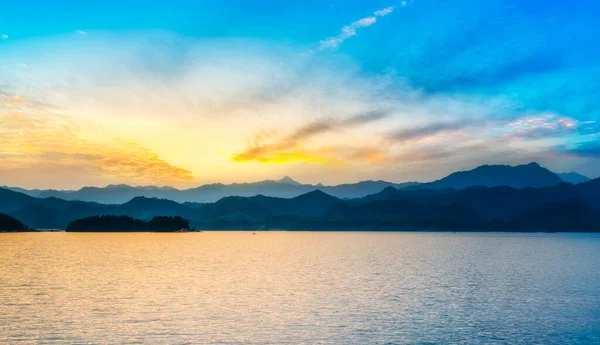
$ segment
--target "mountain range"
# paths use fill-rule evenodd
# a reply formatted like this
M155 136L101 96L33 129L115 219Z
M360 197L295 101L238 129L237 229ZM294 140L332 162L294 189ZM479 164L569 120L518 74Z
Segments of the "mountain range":
M179 202L192 202L199 203L214 202L224 197L231 196L249 196L262 195L286 198L291 198L318 189L340 198L352 198L361 197L378 191L389 186L400 188L417 184L416 182L410 182L397 184L384 181L362 181L357 183L332 186L302 184L286 176L279 180L268 180L251 183L241 183L225 184L219 183L203 185L198 187L180 190L170 187L115 185L111 185L104 187L85 187L78 190L28 190L20 188L5 187L38 198L54 197L66 200L75 200L97 202L108 204L117 204L126 202L139 196L167 199Z
M78 190L29 190L16 187L4 187L9 189L39 198L55 197L65 200L74 200L112 204L121 204L139 196L172 200L181 203L208 203L215 202L227 196L253 196L260 195L284 198L292 198L316 190L320 190L330 195L343 199L359 198L378 192L387 187L421 189L439 189L448 188L461 189L473 186L508 186L516 188L533 187L538 188L550 186L563 182L567 182L575 184L590 181L587 177L573 172L569 173L554 173L540 166L536 162L526 165L513 166L503 165L484 165L468 171L457 172L439 180L427 183L412 182L396 183L381 180L373 181L363 181L355 183L331 186L304 184L298 182L287 176L279 180L268 180L251 183L245 183L223 184L219 183L203 185L198 187L180 190L171 187L115 185L103 187L85 187Z
M496 187L497 186L507 186L515 188L523 188L527 187L540 188L546 187L558 184L564 181L558 175L543 167L536 163L532 163L525 165L512 166L506 165L484 165L468 171L462 171L453 173L439 180L421 184L416 188L421 189L442 189L447 188L462 189L474 186Z
M533 163L522 166L484 166L465 172L458 172L438 181L409 186L388 185L371 194L355 198L340 198L325 192L322 187L313 186L311 191L289 198L262 195L244 196L226 196L213 203L178 202L165 199L136 196L124 203L116 204L69 200L53 197L35 197L10 189L0 188L0 212L17 219L28 227L43 229L50 228L64 229L70 221L90 216L111 215L124 215L147 221L157 216L179 216L188 220L193 227L204 229L270 229L343 230L472 230L519 231L600 231L600 179L574 184L555 179L555 174ZM296 184L276 182L290 186ZM472 184L465 183L470 179Z

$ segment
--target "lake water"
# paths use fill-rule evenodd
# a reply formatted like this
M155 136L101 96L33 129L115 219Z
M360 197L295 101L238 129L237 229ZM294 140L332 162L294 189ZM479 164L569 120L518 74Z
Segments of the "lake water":
M0 234L0 343L197 344L600 344L600 235L512 234L264 232L205 232L169 234L98 234L44 233Z

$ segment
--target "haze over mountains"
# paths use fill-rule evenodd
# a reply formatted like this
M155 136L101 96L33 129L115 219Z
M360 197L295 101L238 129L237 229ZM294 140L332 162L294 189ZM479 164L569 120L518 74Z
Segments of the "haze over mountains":
M18 188L9 188L35 197L55 197L67 200L89 201L110 204L124 203L138 196L161 198L181 202L194 202L198 203L213 202L227 196L250 196L261 195L286 198L294 197L314 190L319 189L331 195L341 198L355 198L378 192L384 188L390 186L400 188L418 183L412 182L396 184L384 181L362 181L357 183L332 186L301 184L286 176L280 180L268 180L251 183L245 183L223 184L219 183L203 185L195 188L181 190L170 187L143 186L137 187L126 185L110 185L106 187L85 187L75 191L45 190L29 190Z
M40 198L0 187L0 212L15 218L29 227L42 229L51 228L64 229L69 222L84 217L104 215L125 215L147 221L157 216L179 216L188 220L193 227L204 229L268 229L343 230L469 230L524 231L600 231L600 178L574 185L561 180L554 174L533 163L522 166L484 166L465 172L456 173L434 182L415 185L394 185L389 183L374 193L353 199L342 199L326 193L323 186L313 186L311 191L289 198L261 195L224 197L213 203L178 202L171 200L138 196L124 203L116 204L68 200L54 197ZM292 187L309 187L287 180L281 182L271 181L255 184L244 184L242 190L248 193L251 187L283 185L283 189ZM330 190L360 192L367 190L358 188L359 184L330 187ZM141 188L136 190L149 191L178 191L171 189L157 189ZM281 193L282 189L271 189Z
M570 172L566 173L556 173L556 175L564 181L569 183L576 184L585 182L590 181L590 178L586 176L579 174L575 172Z
M516 188L532 187L537 188L551 186L561 182L578 183L589 181L587 177L573 172L556 174L540 166L536 163L525 165L514 166L502 165L484 165L469 171L457 172L439 180L427 183L412 182L396 183L385 181L363 181L355 183L331 186L303 184L296 181L287 176L279 180L267 180L253 183L215 184L208 184L193 188L181 190L170 187L145 186L137 187L126 185L111 185L104 187L85 187L78 190L30 190L14 187L5 187L38 198L54 197L66 200L74 200L94 202L109 204L121 204L139 196L172 200L180 203L189 202L202 203L215 202L224 197L231 196L251 196L260 195L284 198L292 198L316 190L320 190L330 195L343 199L360 198L380 191L387 187L402 188L437 189L448 188L461 189L473 186L508 186Z

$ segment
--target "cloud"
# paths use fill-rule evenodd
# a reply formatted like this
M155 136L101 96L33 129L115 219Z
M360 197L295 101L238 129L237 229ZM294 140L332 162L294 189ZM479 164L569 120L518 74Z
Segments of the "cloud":
M505 119L501 117L464 118L445 122L431 122L421 126L413 125L408 128L404 128L388 133L387 138L397 142L409 143L413 144L420 140L429 139L443 135L450 138L457 138L451 134L457 134L473 138L479 138L494 142L499 139L505 143L517 139L522 142L525 140L533 142L539 139L549 139L556 140L571 135L586 135L580 131L592 131L594 126L587 128L581 128L579 121L569 117L562 117L552 114L537 114L522 116L514 115L515 119ZM596 122L591 122L586 125L592 125Z
M372 25L376 22L376 18L374 17L365 17L367 18L363 18L355 22L350 26L353 28L360 28L367 27Z
M0 174L7 182L11 179L21 179L22 170L33 179L28 183L38 183L39 176L47 177L48 173L72 169L86 174L88 180L115 179L132 183L179 183L192 181L194 177L190 171L175 166L162 159L150 149L136 143L114 139L110 139L100 142L82 139L79 134L80 130L79 126L69 118L53 113L30 109L24 112L0 113ZM21 171L18 175L15 171Z
M559 117L553 114L543 114L535 116L529 116L512 121L507 124L517 130L526 130L524 131L535 129L542 128L544 129L555 130L563 128L577 128L577 121L574 119L566 117Z
M290 134L269 143L263 143L264 137L262 132L259 132L252 144L243 151L235 154L230 158L236 162L247 162L254 161L262 163L316 162L321 163L329 163L340 164L342 160L327 158L323 157L314 153L308 154L306 150L302 147L306 141L316 136L365 124L384 118L390 114L382 111L374 111L366 113L358 114L341 120L335 119L324 119L313 122L300 127Z
M153 151L143 146L136 143L127 142L118 146L117 148L99 148L98 159L90 160L89 163L94 163L98 173L122 178L127 180L148 182L153 183L174 183L189 182L194 180L194 175L189 170L177 167L163 160Z
M311 137L328 132L339 130L372 122L384 118L390 114L382 111L371 111L373 112L363 113L340 120L332 119L325 119L314 122L299 128L289 136L283 139L276 147L282 147L294 146L303 140L308 139Z
M26 106L28 102L27 101L27 100L20 96L16 95L12 95L0 93L0 111L2 108L9 109L13 109L22 108Z
M235 155L232 159L236 162L257 162L265 164L304 163L315 163L332 166L343 166L347 163L338 158L325 156L320 152L315 152L307 150L295 150L290 152L275 152L263 155L248 155L243 153Z
M172 114L170 121L192 121L209 117L226 119L244 117L256 111L270 117L280 117L283 112L288 117L309 118L323 117L324 113L347 113L350 107L362 112L375 97L380 102L386 102L384 81L359 78L355 64L347 61L333 61L303 57L295 50L274 46L270 43L229 40L212 40L190 41L184 38L162 33L119 37L103 34L94 35L85 40L65 39L35 45L28 42L14 47L10 54L0 56L0 75L10 94L23 94L29 98L51 103L72 113L85 113L100 117L139 117L145 120L165 119L165 114ZM5 67L16 61L29 65L26 71ZM42 60L37 58L40 54L46 57Z
M321 41L319 47L320 50L328 49L337 47L346 40L352 37L357 35L357 29L368 27L376 23L377 17L381 17L385 16L389 14L394 10L393 6L391 6L374 12L372 16L362 18L342 28L340 34L336 36L329 37Z
M600 89L595 81L600 73L598 62L600 50L594 49L595 33L586 29L594 20L592 13L597 13L598 4L594 2L584 2L578 16L565 17L563 12L569 10L568 3L557 3L541 12L531 11L515 11L510 2L483 0L474 2L420 2L410 7L410 15L403 15L402 20L394 23L399 29L388 38L377 40L377 51L357 54L365 61L366 68L376 68L381 65L390 66L414 86L432 94L461 94L495 96L502 96L521 104L524 111L548 112L580 119L597 119L600 115ZM367 44L361 47L366 50Z
M600 142L596 141L592 142L588 142L582 143L572 148L566 149L561 151L569 155L582 158L600 158Z
M7 47L9 53L0 56L0 75L1 85L0 115L15 113L11 125L3 119L2 128L14 127L11 133L0 132L0 154L5 171L22 167L36 168L67 180L67 167L75 167L93 183L110 179L127 183L156 179L165 183L188 183L193 178L227 181L264 177L274 173L290 173L310 181L338 183L353 178L421 179L472 166L473 162L490 163L499 158L510 164L526 157L534 159L558 144L574 145L586 140L583 129L596 124L555 113L553 119L546 119L547 112L537 112L507 98L456 93L432 93L413 86L394 71L379 73L363 70L362 65L338 54L303 54L305 46L292 47L251 40L193 40L165 33L116 35L96 33L83 40L67 35L60 39L16 43ZM537 126L546 136L536 136L528 120L541 117ZM344 166L344 176L329 171ZM28 64L26 69L14 68L15 63ZM138 143L143 149L128 146L127 142ZM416 165L428 162L428 170ZM240 161L262 163L240 165ZM89 129L97 125L104 130Z
M347 131L389 116L380 110L398 102L398 94L388 87L392 81L385 76L363 77L352 62L298 56L303 47L291 51L275 46L227 40L191 42L181 38L167 35L122 38L97 34L83 40L68 38L39 45L19 43L11 54L0 57L0 69L7 96L19 95L31 101L21 112L39 111L33 103L49 105L53 111L82 126L95 126L101 123L106 133L92 132L94 139L113 136L142 144L162 157L168 157L174 166L185 164L187 170L205 177L210 173L219 179L239 177L235 161L284 162L300 161L338 167L343 159L319 149L336 140L332 136L344 136ZM29 65L27 70L2 68L11 64L9 60L23 61ZM128 182L135 178L122 173L127 169L110 170L110 176L119 176ZM249 147L261 147L254 150L244 150L245 139L257 133ZM60 139L61 135L44 136L30 135L34 138ZM90 170L90 180L96 181L97 170ZM249 170L259 177L259 169L249 166ZM269 150L269 155L258 156L260 150ZM78 137L87 140L91 136L86 133ZM235 160L229 159L233 153L239 153ZM52 152L65 152L63 147ZM35 57L45 55L43 61ZM22 133L27 125L20 126ZM165 180L177 180L166 176Z
M390 6L381 10L375 11L373 14L376 16L380 17L385 16L389 14L393 11L394 7L392 6Z
M391 159L396 162L405 164L409 163L422 162L430 162L436 160L440 160L457 155L459 153L455 150L453 150L434 148L430 148L432 149L427 150L407 152L393 157Z
M578 130L579 124L577 120L567 117L562 117L552 114L541 114L533 116L528 116L517 119L508 123L508 131L507 135L524 138L533 138L558 137L573 134Z
M10 37L6 34L2 34L0 37L0 39L5 40L9 38Z
M79 35L85 35L88 33L84 30L76 30L76 33Z
M479 123L479 121L469 120L459 120L461 121L432 123L419 127L407 128L398 130L389 134L387 138L397 141L407 142L408 141L412 141L431 136L446 132L450 132L460 130L471 127Z

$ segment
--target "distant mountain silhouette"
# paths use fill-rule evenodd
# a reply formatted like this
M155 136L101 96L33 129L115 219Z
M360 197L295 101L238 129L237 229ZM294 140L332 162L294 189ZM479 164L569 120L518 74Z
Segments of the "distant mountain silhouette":
M353 201L359 205L375 201L409 200L430 207L442 205L461 204L475 211L487 220L508 220L520 213L544 203L561 201L578 198L585 199L596 207L600 208L600 204L593 198L588 198L581 187L565 183L558 185L539 189L533 188L518 189L504 186L500 187L475 187L459 190L450 189L440 190L395 190L387 189L379 193Z
M125 216L148 222L156 216L183 217L195 228L211 229L393 230L544 231L600 231L600 179L574 184L553 180L547 173L553 174L535 164L514 167L498 166L481 167L471 171L454 174L420 188L397 188L378 181L364 181L369 185L382 187L375 193L359 198L341 199L316 188L297 196L286 198L262 195L246 196L227 196L213 203L179 203L171 200L143 197L135 197L121 204L105 204L93 202L65 200L54 197L36 198L11 190L0 188L0 211L34 228L40 229L65 228L74 220L94 216ZM515 186L480 186L461 188L465 176L471 176L479 184L511 183ZM533 176L539 176L545 180L544 187L521 187ZM360 188L354 184L336 186L330 188ZM505 171L508 176L497 175L497 171Z
M66 200L74 200L96 202L106 204L122 204L136 197L167 199L180 203L206 203L215 202L225 197L232 196L240 196L245 197L261 195L284 198L292 198L307 193L316 189L341 199L351 199L364 197L378 192L387 187L418 189L443 189L447 188L460 189L476 186L494 187L499 186L508 186L516 188L532 187L537 188L551 186L565 181L574 184L588 181L590 179L576 173L556 174L540 166L536 162L525 165L514 166L502 165L486 165L478 167L472 170L453 173L439 180L427 183L409 182L399 184L386 181L363 181L355 183L331 186L304 184L298 182L287 176L279 180L267 180L250 183L243 183L223 184L219 183L203 185L198 187L180 190L170 187L111 185L104 187L85 187L78 190L27 190L16 187L6 187L12 190L39 198L55 197Z
M57 229L64 229L70 220L76 219L81 213L64 211L54 207L42 205L41 203L36 203L34 204L26 205L19 209L11 212L9 212L11 216L17 219L23 220L33 228L42 230ZM89 214L103 213L99 210L96 212L90 212Z
M276 181L277 182L283 184L297 185L301 185L302 184L294 180L288 176L286 176L281 179Z
M420 183L416 182L407 182L396 184L380 180L375 181L371 180L350 184L343 184L335 186L327 186L319 187L318 189L330 195L343 199L359 198L379 191L387 187L402 188L420 185Z
M171 200L180 203L194 203L198 204L215 202L225 197L232 196L238 196L247 197L260 195L283 198L292 198L315 190L319 190L341 199L351 199L360 198L376 193L387 187L415 189L462 189L477 186L493 187L498 186L508 186L516 188L523 188L528 187L539 188L555 185L564 181L575 184L589 181L589 178L574 172L556 174L540 166L536 162L525 165L514 166L502 165L484 165L468 171L456 172L436 181L425 183L414 182L396 183L381 180L375 181L371 180L331 186L303 184L294 180L288 176L278 180L267 180L250 183L243 183L223 184L219 183L203 185L198 187L180 190L170 187L115 185L109 185L105 187L85 187L78 190L28 190L16 187L4 187L10 190L38 198L54 197L66 200L74 200L96 202L106 204L122 204L136 197L154 198Z
M573 184L577 184L589 181L591 180L589 177L579 174L575 172L570 172L566 173L555 173L559 178L565 182L571 183Z
M8 215L1 213L0 214L0 232L18 232L27 231L30 229L18 220Z
M16 210L22 207L36 202L38 199L30 196L23 193L3 188L0 188L0 212L4 211L4 212Z
M599 210L592 207L581 199L572 199L568 200L541 205L531 210L522 213L517 216L514 221L516 229L524 231L539 231L539 229L544 229L544 231L564 231L568 228L570 231L585 232L600 232L600 217L598 214Z
M441 189L445 188L462 189L475 186L495 187L500 186L507 186L515 188L523 188L528 187L539 188L551 186L563 182L557 175L535 163L531 163L526 165L511 166L507 165L484 165L468 171L455 172L442 179L433 182L421 184L411 188L428 189Z
M37 229L64 229L70 221L80 218L97 215L126 215L147 220L157 215L176 216L186 217L194 213L196 209L168 200L153 198L137 197L123 204L105 204L90 202L65 200L53 197L45 198L35 198L6 189L0 188L0 212L6 213L19 220L23 220L30 226Z
M11 190L23 193L33 197L41 198L54 197L66 200L74 200L96 202L107 204L122 204L136 197L167 199L181 203L188 202L202 203L213 202L228 196L252 196L261 195L285 198L292 198L314 190L319 189L331 195L341 198L356 198L375 193L388 186L401 187L415 185L417 182L411 182L399 184L383 181L364 181L356 183L333 186L302 184L286 176L279 180L267 180L253 183L215 184L204 185L199 187L182 190L169 187L155 187L151 186L137 187L126 185L110 185L106 187L85 187L75 191L43 190L29 190L11 187Z
M136 197L131 200L121 205L113 206L112 208L118 211L119 214L131 215L138 218L144 219L148 219L156 215L175 216L179 215L182 216L188 216L193 212L190 208L170 200L154 198Z
M213 204L207 204L198 210L196 219L205 222L204 227L217 229L226 228L259 228L269 223L286 224L303 219L309 219L313 220L322 218L333 207L345 205L343 201L318 190L316 190L297 197L288 199L271 197L261 195L252 197L226 197Z

